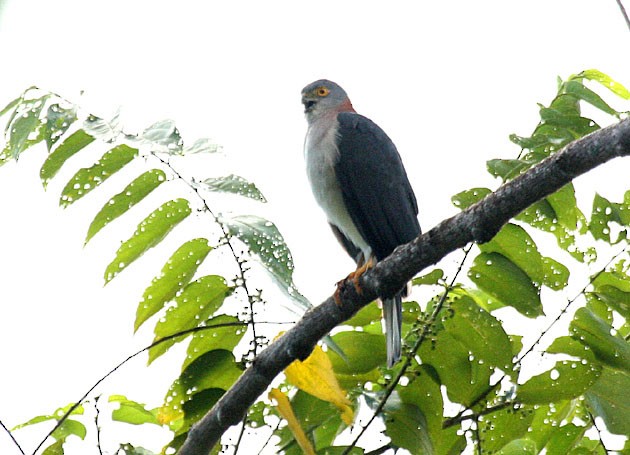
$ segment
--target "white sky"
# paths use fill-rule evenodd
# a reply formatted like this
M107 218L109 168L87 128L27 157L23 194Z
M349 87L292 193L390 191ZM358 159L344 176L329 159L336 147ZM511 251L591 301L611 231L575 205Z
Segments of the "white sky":
M277 223L294 254L297 286L315 303L325 299L352 267L335 242L311 196L303 169L302 144L305 128L299 94L302 86L323 76L342 84L357 110L381 125L398 146L419 199L421 224L425 231L456 211L449 202L452 194L469 187L495 185L484 171L487 158L514 157L518 151L508 140L508 133L529 134L538 120L537 102L547 103L555 94L555 79L594 67L630 86L630 35L614 0L570 0L407 2L334 1L302 2L85 1L4 0L0 15L0 104L4 105L32 84L58 93L104 117L121 108L126 130L138 130L167 117L175 120L187 142L210 136L223 146L234 171L257 183L270 202L263 213ZM9 164L0 169L1 219L0 228L0 418L8 427L76 400L91 384L127 355L151 341L150 329L132 337L132 320L141 292L178 240L121 275L104 290L101 276L118 243L112 232L126 238L148 210L147 205L120 221L120 231L105 231L83 250L82 239L97 205L130 179L125 177L66 211L57 208L58 193L75 168L63 173L44 194L37 175L45 152L42 148L27 152L17 165ZM115 375L101 392L121 393L156 406L173 378L166 361L144 370L141 359ZM616 200L627 186L629 161L617 161L582 180L586 187L605 180L619 185L601 192ZM217 175L213 162L197 162L184 171L198 179ZM31 452L42 430L16 432L26 452ZM4 433L0 432L0 454L18 453ZM123 430L117 427L102 435L109 444L119 441ZM163 441L144 442L147 447L157 451Z

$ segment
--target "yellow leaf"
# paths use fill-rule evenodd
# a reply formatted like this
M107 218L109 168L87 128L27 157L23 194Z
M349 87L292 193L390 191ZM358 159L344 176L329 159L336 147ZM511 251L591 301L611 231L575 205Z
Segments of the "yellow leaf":
M308 455L315 455L315 451L309 439L308 439L294 413L287 396L283 392L276 388L274 388L269 393L269 398L274 399L277 403L277 409L281 416L287 421L288 425L298 444L304 453Z
M340 386L334 373L331 362L320 346L316 346L312 353L306 360L302 361L296 360L285 369L285 373L287 381L305 392L310 394L320 399L331 403L337 407L341 412L341 418L348 426L352 423L354 416L351 401L347 398L346 393Z

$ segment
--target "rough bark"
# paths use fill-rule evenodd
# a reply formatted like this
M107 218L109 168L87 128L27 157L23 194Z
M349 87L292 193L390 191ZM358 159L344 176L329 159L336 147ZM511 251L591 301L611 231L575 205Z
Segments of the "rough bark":
M413 277L427 267L436 263L448 254L472 242L482 243L489 240L512 218L535 202L556 191L580 175L614 158L630 154L630 119L626 119L574 142L513 180L468 209L442 222L413 241L396 249L392 254L360 278L361 295L351 283L341 287L342 306L338 306L331 297L320 305L308 311L296 325L263 351L232 387L190 431L187 439L178 453L182 455L207 455L228 428L241 422L247 410L268 387L274 378L296 359L305 359L318 341L336 326L348 319L360 309L378 296L387 297L393 295Z

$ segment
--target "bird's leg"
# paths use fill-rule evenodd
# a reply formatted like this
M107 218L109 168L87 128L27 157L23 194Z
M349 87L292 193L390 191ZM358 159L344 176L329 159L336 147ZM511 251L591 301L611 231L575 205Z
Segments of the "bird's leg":
M372 255L367 261L360 260L357 269L349 274L345 279L338 282L336 290L333 296L336 304L341 307L341 295L340 297L341 290L347 281L351 280L358 294L362 296L362 290L360 286L359 281L360 277L368 270L372 268L377 263Z

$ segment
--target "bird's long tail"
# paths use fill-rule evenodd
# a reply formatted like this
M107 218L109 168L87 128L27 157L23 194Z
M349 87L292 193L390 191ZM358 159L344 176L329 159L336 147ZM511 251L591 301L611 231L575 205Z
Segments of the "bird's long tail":
M383 311L384 319L387 354L387 362L389 369L401 358L401 342L402 320L402 297L400 293L393 298L383 300Z

